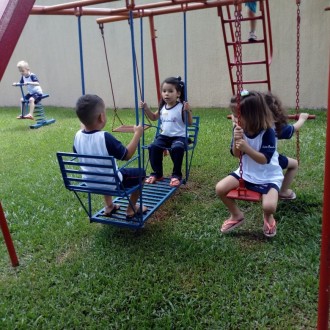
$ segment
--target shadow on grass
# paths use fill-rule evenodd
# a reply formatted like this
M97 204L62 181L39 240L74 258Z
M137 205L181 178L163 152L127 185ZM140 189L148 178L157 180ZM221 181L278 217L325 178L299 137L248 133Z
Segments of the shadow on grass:
M289 216L293 215L298 218L309 214L317 212L322 213L322 202L318 200L314 195L308 194L301 194L297 199L289 201L279 201L276 214L280 216L285 215L289 215Z

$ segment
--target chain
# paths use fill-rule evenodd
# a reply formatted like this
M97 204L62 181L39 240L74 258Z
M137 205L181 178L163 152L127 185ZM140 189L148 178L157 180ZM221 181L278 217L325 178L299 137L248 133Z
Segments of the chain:
M112 125L112 130L114 127L115 122L116 116L122 125L123 125L123 123L118 115L117 110L118 110L116 105L113 87L109 62L107 50L104 33L104 24L100 22L99 27L103 42L104 49L107 67L108 74L111 90L114 108L114 113Z
M236 99L237 105L237 115L238 125L241 126L241 122L240 103L242 88L242 56L241 33L241 22L242 16L240 8L240 4L235 4L235 41L234 52L236 68L236 75L237 95ZM239 164L239 169L240 177L242 180L243 173L242 154L240 151Z
M296 55L296 113L297 117L299 117L300 109L299 102L300 104L300 96L299 92L300 88L300 24L301 20L300 11L300 1L297 1L297 34ZM300 161L300 148L299 131L296 131L296 140L297 144L296 157L299 165Z

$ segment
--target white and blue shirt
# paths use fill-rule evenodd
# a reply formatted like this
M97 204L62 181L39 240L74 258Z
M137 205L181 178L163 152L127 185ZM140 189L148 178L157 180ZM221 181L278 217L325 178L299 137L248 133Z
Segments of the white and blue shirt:
M22 84L30 82L39 82L39 81L36 75L32 73L30 73L29 77L21 76L20 83ZM28 93L32 95L33 94L42 94L42 89L40 85L27 85Z
M163 106L160 112L161 128L161 134L170 137L185 137L186 133L185 124L183 120L182 115L183 104L179 101L176 105L168 109L166 108L166 104Z
M120 160L124 160L126 156L128 151L126 147L112 135L110 133L103 131L93 131L87 132L84 130L79 130L76 134L74 140L73 150L75 153L82 154L100 156L112 156L116 159ZM88 163L94 163L97 165L109 165L111 164L108 160L94 159L88 159ZM99 173L107 173L110 169L104 169L97 167L92 169ZM104 177L104 182L114 182L114 178L110 177ZM93 176L89 175L87 176L83 176L83 178L93 179ZM121 181L122 179L122 174L118 170L118 175ZM82 166L82 170L90 170L92 167L85 168ZM100 181L100 177L98 176L95 180ZM81 162L84 162L84 159L80 159ZM116 164L116 169L118 169L117 162ZM98 185L93 184L94 187Z
M276 149L277 145L274 129L270 128L266 130L263 130L257 134L253 136L243 135L244 140L255 150L259 152L264 154L267 160L267 164L262 164L258 163L251 158L247 155L243 153L242 160L242 166L243 174L242 176L244 180L255 184L265 184L274 183L280 190L282 183L283 179L283 175L281 167L279 165L278 157L279 155ZM239 167L235 172L240 177Z
M294 126L292 125L287 124L282 127L281 130L280 134L278 135L277 136L278 139L291 139L295 131Z

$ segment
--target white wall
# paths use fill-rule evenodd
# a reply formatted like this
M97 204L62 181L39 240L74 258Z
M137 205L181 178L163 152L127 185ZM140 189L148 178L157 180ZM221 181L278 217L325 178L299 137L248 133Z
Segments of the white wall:
M81 95L81 89L77 18L70 16L39 16L31 15L8 65L0 85L0 106L17 106L20 95L19 90L10 85L20 78L15 64L22 59L29 61L32 72L36 73L45 92L52 95L44 104L73 107L77 98ZM216 8L187 12L188 68L188 99L192 107L214 107L227 106L231 94L231 90L221 27ZM300 102L301 108L326 108L329 65L329 32L330 12L323 9L330 4L328 0L301 0L301 73ZM274 51L271 71L272 91L279 95L285 106L295 107L296 97L296 0L270 0L270 4ZM134 106L130 34L127 22L118 22L104 25L116 104L118 108ZM95 93L104 98L109 108L113 105L102 40L96 17L82 16L82 22L86 93ZM160 76L161 80L169 76L183 75L183 41L182 14L155 16L155 26L157 30L157 42ZM145 99L152 107L157 103L149 29L149 23L146 17L144 24ZM262 54L258 45L243 47L243 55L248 57ZM36 5L48 5L69 2L62 0L37 0ZM135 20L136 48L138 56L140 51L139 38L139 21ZM125 2L121 0L101 6L109 8L123 7ZM260 69L254 66L250 71L257 76ZM243 39L247 36L247 25L243 26ZM138 4L152 2L145 0L136 0ZM247 88L256 89L257 85ZM260 28L257 34L261 36ZM265 90L265 85L259 88Z

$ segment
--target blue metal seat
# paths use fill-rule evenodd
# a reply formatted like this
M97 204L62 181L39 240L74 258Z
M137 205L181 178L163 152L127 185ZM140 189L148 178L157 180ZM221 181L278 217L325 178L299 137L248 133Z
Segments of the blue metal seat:
M193 116L193 121L192 125L188 126L187 129L187 144L188 146L186 150L185 165L185 175L182 181L184 185L188 180L190 172L193 157L195 148L197 144L198 138L200 121L200 117L198 116ZM156 130L155 137L157 137L160 133L160 121L159 119L158 124ZM145 149L148 149L150 145L145 145L141 148ZM165 150L171 151L171 148L166 148ZM148 165L148 161L146 166L147 167Z
M165 180L154 185L144 185L142 189L142 184L128 189L124 188L118 175L118 170L114 158L110 156L107 157L58 152L57 157L65 187L69 190L73 191L89 218L91 222L95 222L130 228L141 228L149 217L175 192L177 188L170 187L169 180ZM114 203L118 204L122 207L118 211L110 216L104 214L104 207L96 211L92 197L94 194L115 196ZM137 214L134 218L126 219L126 209L130 202L129 199L130 194L139 189L141 190L139 202L148 207L148 211L143 214ZM135 156L123 166L121 168L126 167L138 160L139 156ZM93 175L92 179L83 178L83 175ZM87 201L83 200L82 195L87 193ZM96 159L99 163L103 162L103 165L94 165ZM104 178L112 178L112 182L106 182ZM104 169L106 169L108 174L104 174ZM102 173L97 171L102 168ZM108 165L104 165L105 160ZM80 169L83 166L85 170Z

